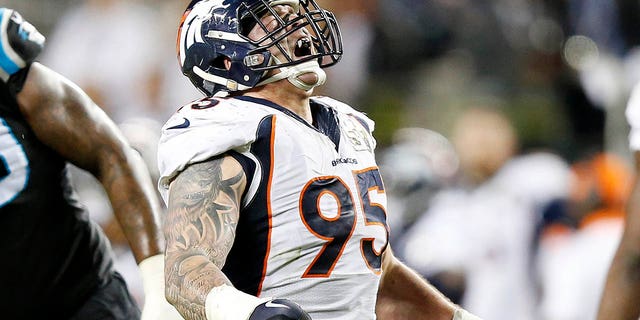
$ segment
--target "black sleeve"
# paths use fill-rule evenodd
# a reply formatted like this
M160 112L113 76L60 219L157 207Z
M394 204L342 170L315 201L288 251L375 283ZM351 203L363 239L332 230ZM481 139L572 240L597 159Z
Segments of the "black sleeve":
M5 114L19 114L20 112L19 107L17 101L17 94L22 90L27 77L27 75L30 69L30 65L12 75L7 82L0 81L0 113Z
M7 83L7 88L15 100L16 96L22 89L26 80L27 76L31 66L29 63L26 67L11 75Z

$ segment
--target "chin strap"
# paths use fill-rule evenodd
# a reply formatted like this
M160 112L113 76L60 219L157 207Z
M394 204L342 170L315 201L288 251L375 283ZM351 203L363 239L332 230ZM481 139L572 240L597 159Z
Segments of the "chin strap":
M324 84L326 80L326 72L321 68L316 60L311 60L300 64L288 67L283 67L279 69L281 72L265 79L256 85L256 87L275 82L286 78L291 83L298 88L307 91ZM309 84L299 79L300 76L307 73L314 73L318 79L315 83ZM272 58L277 61L276 57Z

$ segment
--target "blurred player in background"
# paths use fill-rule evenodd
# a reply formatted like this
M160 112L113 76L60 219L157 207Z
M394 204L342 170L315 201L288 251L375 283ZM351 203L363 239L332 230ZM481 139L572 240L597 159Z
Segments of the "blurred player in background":
M561 219L554 219L545 224L541 230L537 259L537 265L540 295L538 320L595 319L607 272L621 235L624 223L624 206L631 188L632 170L625 160L612 153L598 152L584 157L571 163L571 177L568 196L564 202L564 210Z
M186 10L179 33L178 49L182 71L207 97L183 107L165 124L159 147L160 189L168 207L165 231L167 242L166 262L167 298L186 319L359 319L478 319L451 302L410 269L395 258L388 244L385 191L374 157L373 121L349 106L328 97L312 97L313 89L326 81L324 69L338 62L342 53L340 32L334 14L319 7L314 1L282 0L204 0L192 2Z
M626 220L623 235L609 270L598 313L597 320L637 320L640 316L640 175L637 174L640 170L640 83L634 89L629 100L626 111L627 120L631 128L629 139L629 146L635 157L635 183L626 207Z
M0 166L0 221L4 228L0 245L5 256L0 267L0 285L6 293L1 300L4 317L12 319L140 319L140 310L131 297L121 276L114 270L110 245L100 229L89 218L71 186L67 169L69 162L92 173L103 185L140 267L145 287L146 298L145 319L157 319L158 313L170 316L172 309L163 297L163 255L158 213L159 207L144 161L128 144L113 122L74 84L45 66L33 61L42 49L46 39L14 10L0 8L0 120L0 151L2 162Z
M430 206L433 196L444 188L450 187L455 184L458 177L459 167L458 155L452 143L440 133L425 128L411 127L397 130L393 137L393 144L381 154L379 163L382 171L385 175L385 183L387 198L387 209L394 214L387 217L387 222L391 230L389 242L397 248L396 243Z
M535 285L532 265L536 225L545 206L556 198L562 198L566 186L565 177L569 167L559 157L545 152L519 153L519 139L510 119L500 108L481 106L470 106L456 120L452 128L451 142L460 161L460 167L455 182L439 190L428 199L428 206L411 227L404 232L398 241L397 252L408 265L430 280L437 287L470 311L486 319L499 320L535 320Z

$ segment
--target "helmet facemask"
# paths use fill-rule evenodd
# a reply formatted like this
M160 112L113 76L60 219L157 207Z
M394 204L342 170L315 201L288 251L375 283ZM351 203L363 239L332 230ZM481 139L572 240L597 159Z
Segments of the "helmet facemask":
M340 33L335 16L330 12L321 8L312 0L299 1L295 0L259 0L249 5L245 2L240 5L238 10L239 34L257 48L248 52L244 62L252 70L264 72L264 78L257 86L277 81L285 78L295 86L306 91L323 84L326 78L326 74L322 68L331 66L338 62L342 54L342 46ZM271 51L269 63L265 66L255 66L266 51ZM282 13L274 8L279 5L289 5L294 11ZM300 29L306 35L294 41L288 38L300 33ZM315 74L315 78L310 83L308 77L302 80L301 76L310 73ZM269 71L279 69L280 73L268 76ZM255 38L255 28L261 36Z

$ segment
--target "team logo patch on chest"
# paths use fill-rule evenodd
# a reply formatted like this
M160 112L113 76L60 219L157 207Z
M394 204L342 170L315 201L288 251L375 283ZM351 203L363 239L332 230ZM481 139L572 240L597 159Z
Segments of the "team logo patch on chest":
M357 151L366 151L373 152L372 145L369 137L369 133L365 127L354 118L351 116L346 118L344 125L345 134L353 147Z

